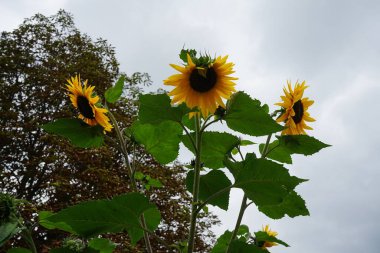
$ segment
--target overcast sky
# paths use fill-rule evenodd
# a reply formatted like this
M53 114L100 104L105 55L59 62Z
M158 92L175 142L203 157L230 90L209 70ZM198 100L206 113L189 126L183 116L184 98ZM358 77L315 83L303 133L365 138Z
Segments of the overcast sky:
M311 116L318 120L310 125L315 128L309 134L334 146L311 157L295 157L293 165L288 167L293 175L311 180L296 188L306 201L311 213L311 217L286 218L276 221L268 219L256 211L256 207L252 205L247 211L243 222L254 230L260 229L262 224L270 224L273 229L279 232L279 238L290 244L291 248L277 247L270 251L277 253L355 253L359 252L378 253L378 243L380 239L380 154L380 135L378 131L380 124L380 1L289 0L203 1L152 1L42 0L35 1L19 0L0 0L0 31L15 29L24 19L38 12L47 15L53 15L61 8L73 13L78 29L94 38L101 37L108 40L116 49L116 55L121 64L121 70L130 74L136 71L149 72L156 88L163 88L162 80L175 72L167 64L179 63L178 52L184 46L219 55L229 54L229 59L236 64L237 89L242 90L270 105L278 101L286 80L306 80L309 86L305 94L316 102L310 109ZM224 225L214 229L218 233L233 228L241 200L241 193L236 190L232 195L229 212L214 208Z

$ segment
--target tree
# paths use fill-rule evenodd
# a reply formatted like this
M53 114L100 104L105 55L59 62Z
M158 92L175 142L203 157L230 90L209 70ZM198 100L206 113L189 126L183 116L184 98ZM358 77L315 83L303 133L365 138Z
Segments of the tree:
M71 117L76 114L70 105L64 89L65 80L75 74L79 74L91 84L96 86L97 93L102 94L114 82L120 73L114 50L105 40L99 39L95 41L77 29L70 14L62 10L50 18L39 14L25 20L14 32L2 32L0 42L0 105L1 109L0 120L0 187L1 191L11 193L32 203L32 208L23 211L33 220L35 212L39 210L49 210L56 211L84 200L108 198L130 190L121 156L110 140L106 141L108 145L95 150L73 148L68 142L54 136L46 134L39 126L58 118ZM184 168L179 164L169 168L160 165L139 146L131 147L137 150L140 158L139 165L142 169L143 173L161 181L166 187L145 189L146 193L157 204L164 218L156 234L169 243L185 240L188 226L188 216L191 198L183 186ZM125 98L110 108L124 127L130 126L134 119L137 111L137 97L141 90L141 86L149 84L150 80L147 74L135 73L126 79ZM214 237L208 229L217 222L216 217L211 214L203 214L197 245L198 250L204 252L209 246ZM42 253L60 243L65 235L60 232L52 232L38 228L36 235L39 249ZM139 247L133 249L121 234L111 238L132 251L140 251ZM144 178L140 182L140 188L144 187ZM156 246L156 251L164 249L160 246Z

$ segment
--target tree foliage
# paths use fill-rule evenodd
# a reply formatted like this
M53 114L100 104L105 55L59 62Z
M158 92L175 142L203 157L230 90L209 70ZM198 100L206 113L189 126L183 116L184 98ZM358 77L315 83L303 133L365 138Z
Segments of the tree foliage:
M80 74L83 79L88 79L89 84L96 86L96 90L101 94L116 80L120 73L114 50L105 40L99 39L95 41L77 29L70 14L62 10L55 15L48 17L38 14L24 21L18 28L11 32L2 32L0 42L0 160L0 191L10 193L31 203L30 208L24 212L31 217L38 210L47 210L56 211L84 200L108 198L130 191L121 155L109 139L105 140L109 145L96 149L86 149L74 148L67 142L43 131L39 126L55 119L72 117L76 112L72 109L64 88L65 80L76 74ZM139 181L139 185L159 208L162 216L162 221L156 234L169 243L186 240L190 203L191 199L184 185L184 170L178 163L171 168L160 165L137 144L132 144L128 147L137 151L135 159L145 176ZM126 85L123 91L123 99L109 107L124 127L129 127L134 120L137 112L137 98L141 91L141 86L149 84L150 80L147 74L136 73L125 78ZM213 234L207 229L218 220L211 214L204 214L200 219L200 226L197 244L198 251L205 252L213 238ZM65 236L62 232L46 231L38 227L37 238L39 251L44 252L50 248L59 245ZM121 234L112 237L115 242L120 242L122 247L138 252L140 247L133 249ZM158 179L165 187L147 187L147 178Z

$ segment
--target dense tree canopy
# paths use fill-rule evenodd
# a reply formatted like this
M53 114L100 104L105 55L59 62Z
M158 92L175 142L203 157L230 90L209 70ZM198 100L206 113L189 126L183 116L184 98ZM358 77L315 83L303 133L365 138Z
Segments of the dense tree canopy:
M112 145L111 137L107 141L108 145L95 150L74 148L66 141L46 133L39 126L58 118L70 118L77 114L69 102L64 86L66 79L78 73L91 84L96 86L96 91L101 95L116 79L120 74L114 50L105 40L99 39L95 41L77 29L70 14L62 10L50 18L39 14L25 20L14 32L2 32L0 42L0 189L30 202L33 208L25 211L25 215L31 215L39 210L51 210L55 211L84 200L93 199L108 198L130 190L121 155ZM139 181L141 189L146 192L159 208L163 218L157 234L169 243L177 242L186 240L190 203L190 199L183 182L184 168L178 164L169 168L158 164L138 146L132 143L129 148L137 151L136 160L143 173L160 181L165 187L144 189L144 180ZM124 128L130 126L134 119L137 111L137 97L143 85L149 84L150 80L147 74L136 73L126 78L126 86L123 99L110 108ZM196 248L204 253L213 239L213 234L207 229L218 220L211 214L203 214ZM40 227L35 236L41 253L46 251L54 245L59 244L64 236L61 232L44 231ZM121 243L121 247L129 247L124 235L116 235L111 239ZM156 250L161 249L157 241Z

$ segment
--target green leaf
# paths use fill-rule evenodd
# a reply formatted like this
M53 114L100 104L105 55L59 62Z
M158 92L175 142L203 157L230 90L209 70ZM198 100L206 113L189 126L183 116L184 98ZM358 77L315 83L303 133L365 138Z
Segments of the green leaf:
M305 135L286 135L282 136L277 136L278 140L275 141L270 144L269 145L267 157L274 160L284 163L292 164L291 154L296 154L311 155L318 152L323 148L330 146L321 142L313 137ZM260 144L259 148L261 153L262 153L265 144Z
M255 144L257 144L249 140L240 140L240 146L246 146Z
M232 232L227 230L226 229L225 233L218 238L216 243L211 252L212 253L225 253L227 249L229 243L232 236ZM249 235L249 230L248 226L244 225L240 225L239 230L238 228L237 239L234 240L245 242L249 239L250 233ZM230 252L234 252L236 251L232 251Z
M157 179L151 178L150 177L147 184L151 186L152 187L154 187L159 188L163 186L161 182Z
M274 205L270 205L260 206L258 210L265 214L269 217L273 219L278 219L282 218L286 215L287 215L292 218L296 217L297 216L306 216L310 215L305 203L305 202L296 192L292 191L284 198L284 199L280 204Z
M16 247L18 248L13 248L8 250L7 253L32 253L32 251L28 249L24 248Z
M101 253L112 253L115 248L116 248L116 244L109 240L104 238L95 238L88 242L88 247L98 251Z
M182 124L192 131L195 131L195 117L194 117L190 119L189 116L190 115L184 115L182 119Z
M201 146L202 144L201 155L201 160L204 164L204 166L209 168L216 169L224 167L223 161L225 157L225 155L229 153L235 147L239 144L239 139L235 136L227 133L213 132L204 132L202 135L202 141ZM192 146L189 136L185 135L182 137L182 141L187 148L195 154L193 144ZM195 140L195 134L193 133L191 135Z
M69 225L64 222L53 222L49 220L49 216L50 217L56 214L55 213L48 211L42 211L38 213L39 219L39 221L40 225L48 229L58 229L62 230L75 234L75 232Z
M292 159L290 154L288 150L282 146L280 145L278 140L275 141L269 144L268 151L266 157L280 162L290 164L292 163ZM259 147L260 152L262 153L265 146L265 144L260 144Z
M318 140L313 137L306 135L285 135L276 137L279 139L269 144L268 152L266 157L284 163L292 164L292 160L291 155L296 154L311 155L316 153L323 148L330 146ZM259 147L261 153L262 153L265 145L261 143Z
M136 245L139 240L143 237L143 231L140 229L132 227L127 230L129 236L131 240L131 244L134 246Z
M144 179L145 178L145 174L141 173L143 172L137 171L134 173L134 177L136 180L140 180L139 181Z
M266 104L265 103L262 107L263 110L267 113L269 113L269 106Z
M179 55L180 59L184 61L184 63L188 63L187 60L187 54L191 55L189 56L193 58L195 57L197 53L196 50L192 49L182 49Z
M144 218L145 218L148 230L152 231L155 230L160 222L161 218L160 214L158 210L159 209L148 209L144 214ZM128 229L127 230L128 234L131 240L131 243L134 247L143 236L143 230L140 229L136 227L132 227Z
M199 197L200 200L205 201L209 197L221 190L231 186L231 182L223 172L219 170L211 170L208 174L200 176ZM212 205L217 206L224 210L228 210L229 198L230 189L227 190L211 200L208 203ZM194 171L192 170L188 172L186 180L186 184L188 191L192 192L193 186L194 175Z
M230 160L226 158L224 161L224 164L234 177L235 178L237 177L240 172L243 168L244 166L244 162L233 162Z
M249 95L248 95L243 92L238 92L233 94L227 104L227 109L226 114L224 118L227 123L228 127L232 129L241 133L250 135L255 136L262 136L277 132L285 129L274 120L273 120L267 112L260 105L260 101L251 99Z
M154 95L150 94L146 94L144 95L140 95L140 100L139 119L141 123L146 124L146 123L153 124L160 124L161 122L169 120L177 122L181 122L184 115L191 111L187 106L183 103L178 106L172 106L170 97L166 94L158 94Z
M231 244L230 248L230 252L237 253L268 253L268 251L264 249L259 248L259 247L252 244L249 244L245 242L238 240L234 240Z
M280 240L273 236L271 236L267 233L263 231L259 231L254 233L255 235L256 241L261 242L267 241L270 242L275 242L282 245L286 247L288 247L290 246L286 243Z
M0 247L4 244L14 235L20 231L21 231L21 228L18 227L18 221L17 219L7 222L3 222L5 223L0 224Z
M95 147L99 147L103 145L104 140L104 136L102 127L98 125L92 127L88 125L79 119L59 119L55 121L44 125L43 124L42 128L49 133L56 134L69 139L74 146L84 148Z
M331 146L320 141L313 137L306 135L284 135L278 137L280 145L283 149L285 149L291 154L297 154L310 155L314 154L318 152L322 149Z
M279 164L266 159L258 159L251 156L247 156L242 167L236 176L235 186L239 188L243 189L248 198L250 199L259 207L267 205L274 205L282 203L287 195L300 183L305 181L307 181L294 176L290 176L288 170Z
M115 85L106 90L105 94L105 98L108 103L114 103L119 99L122 94L123 89L124 85L125 77L126 76L122 75L115 84Z
M228 246L230 240L232 236L232 232L227 230L226 230L224 234L223 234L218 238L216 243L214 247L213 248L210 253L225 253Z
M239 230L238 228L237 239L238 239L246 242L249 238L250 235L248 226L244 225L240 225Z
M138 193L131 193L118 196L110 200L98 200L83 202L77 205L64 209L53 215L46 217L45 220L57 224L64 222L71 228L67 231L65 227L58 227L61 229L69 232L73 231L78 235L86 237L93 237L103 233L115 233L127 230L129 235L134 242L142 238L143 232L140 228L140 216L144 213L148 229L152 231L157 228L160 221L160 214L157 208L154 204L150 203L148 198ZM141 232L137 236L136 231Z
M182 134L182 129L179 125L174 122L170 121L164 121L157 125L146 124L142 124L138 122L135 122L132 127L132 134L134 138L137 142L141 144L145 147L146 151L153 155L153 156L159 163L166 164L171 162L177 158L179 150L180 137Z
M246 146L255 144L257 144L253 142L248 140L240 140L239 146ZM237 155L239 153L238 148L237 149L236 147L232 149L231 154L233 155Z

